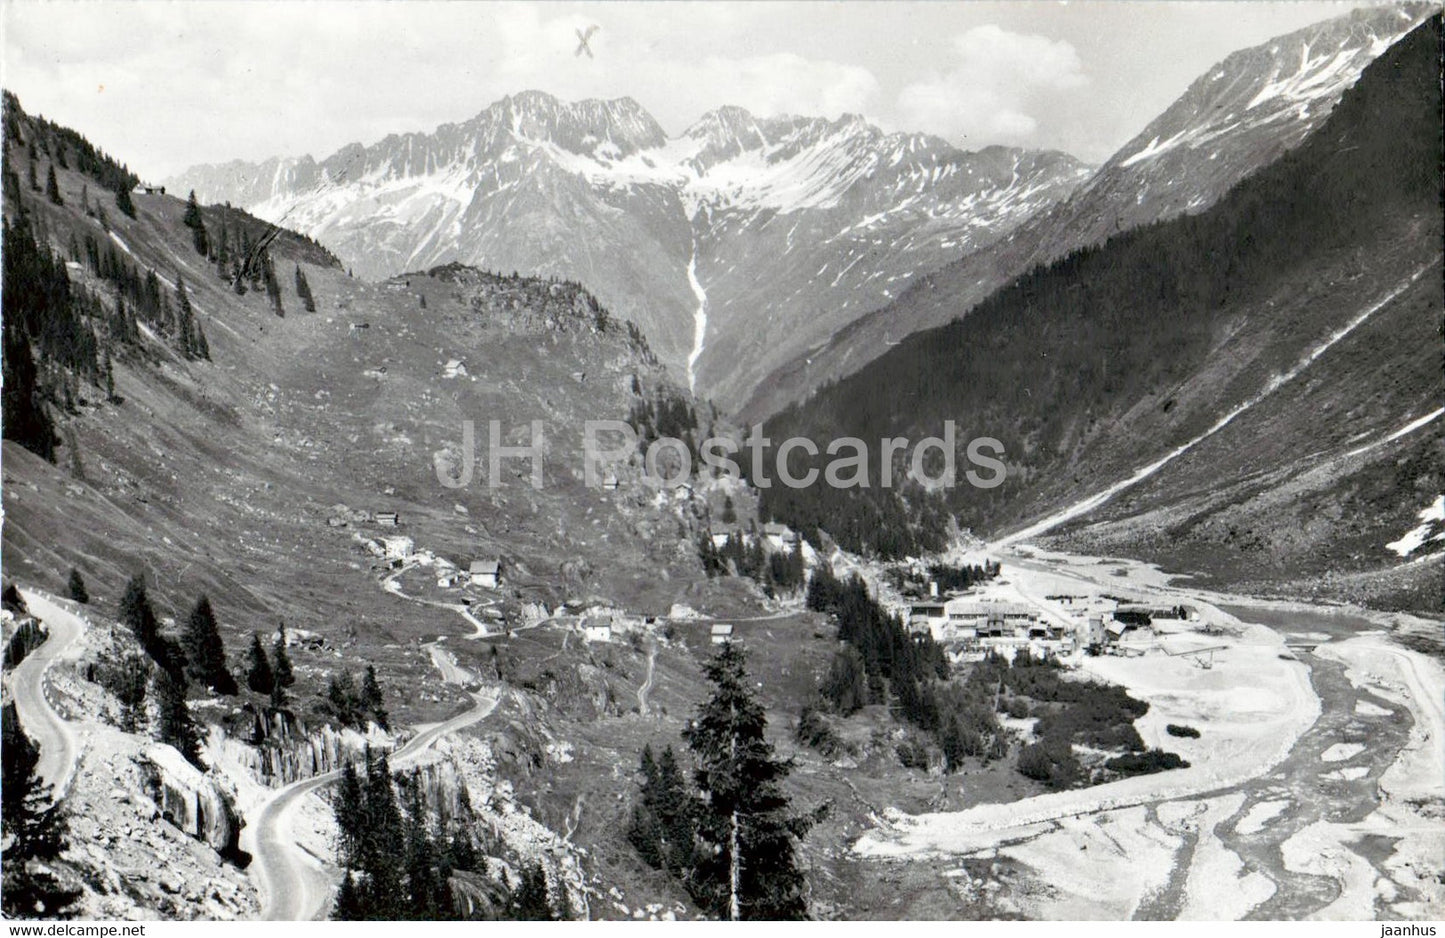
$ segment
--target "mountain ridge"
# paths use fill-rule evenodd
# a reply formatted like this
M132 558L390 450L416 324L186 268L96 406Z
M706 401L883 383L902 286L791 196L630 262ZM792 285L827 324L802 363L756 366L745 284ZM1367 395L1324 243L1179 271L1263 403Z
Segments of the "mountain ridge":
M825 341L802 352L755 388L741 412L747 420L766 417L827 381L846 376L884 352L890 340L952 320L1024 271L1143 224L1204 210L1242 178L1286 154L1323 121L1343 93L1368 63L1430 14L1434 4L1408 3L1360 9L1233 53L1200 75L1176 101L1121 147L1070 194L991 243L913 281L897 299L850 322Z
M632 99L567 103L535 90L501 98L465 122L443 124L430 133L391 135L371 145L350 144L318 162L310 156L197 167L167 182L178 191L195 190L204 201L230 201L327 242L360 276L383 277L452 260L585 281L610 308L638 323L670 366L695 358L702 391L732 403L791 349L820 340L853 315L889 300L915 273L941 265L967 245L985 244L1072 188L1088 169L1065 153L992 147L968 152L927 134L886 133L859 117L758 117L737 106L714 109L671 139ZM699 347L693 323L698 302L686 272L693 266L714 310ZM760 279L776 286L772 299L752 292ZM774 325L785 320L795 335L778 337ZM771 341L753 341L759 331L772 332ZM784 217L790 229L767 228ZM814 284L831 260L828 278Z

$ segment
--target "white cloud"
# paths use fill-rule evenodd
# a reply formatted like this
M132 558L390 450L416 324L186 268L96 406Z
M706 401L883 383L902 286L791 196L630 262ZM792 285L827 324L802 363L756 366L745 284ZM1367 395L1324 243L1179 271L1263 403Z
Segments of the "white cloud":
M672 82L692 82L698 90L727 88L726 103L738 105L760 116L794 114L836 117L843 113L862 113L868 111L879 94L879 82L866 68L806 58L790 53L738 58L710 56L696 63L672 62L658 64L657 79ZM700 97L694 117L722 102L715 101L704 104Z
M1078 88L1088 83L1079 55L1069 42L1032 34L1012 32L991 24L974 27L953 38L956 63L947 71L906 86L898 95L898 110L902 121L976 145L1028 142L1038 129L1038 122L1032 113L1043 97Z

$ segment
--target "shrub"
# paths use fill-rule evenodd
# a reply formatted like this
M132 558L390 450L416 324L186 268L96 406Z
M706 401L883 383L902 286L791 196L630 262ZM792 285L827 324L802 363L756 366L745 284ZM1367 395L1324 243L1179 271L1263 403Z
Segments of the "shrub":
M1189 767L1189 763L1181 758L1178 754L1157 749L1153 749L1140 753L1130 753L1112 758L1105 763L1105 768L1122 776L1129 776L1149 774L1172 769Z
M802 710L796 732L796 741L815 749L826 758L833 758L844 749L843 741L818 708L807 704Z
M1170 736L1185 738L1200 738L1200 732L1191 726L1175 724L1167 724L1166 731Z
M896 753L902 765L907 768L912 768L926 771L930 768L930 763L928 747L921 741L910 738L899 744L896 748Z
M1045 739L1044 741L1026 746L1018 753L1017 770L1026 777L1043 782L1051 788L1057 790L1064 789L1072 786L1082 778L1082 769L1067 743L1056 739Z

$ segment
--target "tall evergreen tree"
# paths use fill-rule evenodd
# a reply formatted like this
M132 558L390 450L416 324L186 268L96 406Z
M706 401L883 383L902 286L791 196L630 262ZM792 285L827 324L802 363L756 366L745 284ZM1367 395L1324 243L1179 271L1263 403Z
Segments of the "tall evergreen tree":
M363 676L360 693L361 707L367 710L380 728L389 729L389 724L387 712L384 706L383 694L378 682L374 666L368 664Z
M156 733L160 741L174 747L189 761L204 772L206 767L201 758L201 733L187 706L185 684L164 668L159 668L156 673L154 690L157 707Z
M108 343L104 351L102 370L107 403L112 403L116 402L113 369L113 361Z
M223 217L218 238L216 254L216 260L217 272L222 278L226 278L230 271L230 250L228 232Z
M291 687L295 682L294 672L287 650L289 643L284 622L279 624L277 633L273 642L272 655L272 671L276 685L282 687Z
M270 694L275 686L274 673L258 634L253 633L252 642L248 650L246 679L248 688L255 693Z
M12 440L49 462L54 462L56 437L53 423L45 408L44 397L30 339L22 323L13 316L11 302L4 302L3 340L3 387L0 392L3 397L3 414L0 418L0 428L4 438ZM7 222L5 244L7 258L11 243Z
M135 653L127 653L118 660L107 664L102 668L99 677L100 683L116 697L121 706L121 730L133 733L138 731L144 715L144 703L154 668L146 657Z
M281 291L267 247L261 247L258 252L259 271L274 312L278 317L284 317L284 311Z
M195 321L194 312L187 294L183 278L178 276L176 291L176 317L175 330L180 350L187 358L198 358L197 351L194 347Z
M122 213L131 218L136 218L136 209L131 196L130 187L123 184L116 189L115 199L115 203L117 207Z
M524 865L520 872L520 882L510 896L506 912L506 919L517 921L552 921L554 916L552 905L548 896L547 881L545 871L539 863Z
M399 919L405 916L406 893L403 881L403 862L405 842L402 818L396 800L387 756L383 752L368 759L365 787L365 805L368 834L363 864L368 874L367 900L372 917L383 919Z
M297 264L295 268L295 289L305 311L313 313L316 309L315 301L304 273Z
M366 828L367 820L362 785L354 765L348 761L343 767L333 802L333 809L339 833L339 854L342 865L349 869L359 867L364 859L363 844L368 833Z
M209 255L209 241L203 218L196 197L195 191L191 190L188 197L183 222L192 231L193 245L198 253L204 256Z
M89 603L89 594L80 571L72 566L68 581L68 593L70 598L78 603L85 604Z
M355 876L351 869L346 868L331 915L333 921L360 921L368 918L364 895L356 882Z
M749 689L742 648L729 641L703 669L715 690L683 734L697 762L696 781L704 797L699 806L699 836L705 843L696 874L695 898L713 913L732 920L784 920L806 918L805 882L795 854L797 839L805 834L812 821L792 814L780 784L791 770L791 763L777 759L765 736L766 714Z
M208 596L202 595L188 617L183 638L187 661L187 673L190 678L223 695L236 694L238 687L227 666L224 645Z
M13 701L5 703L0 712L0 821L5 833L4 848L0 853L3 881L0 885L0 906L6 918L67 918L80 890L65 889L42 863L59 856L66 846L68 827L62 806L52 803L51 787L36 774L39 757L38 749L22 730Z
M159 623L148 597L143 577L137 574L129 580L120 603L120 621L130 629L148 655L163 669L169 670L174 677L183 681L184 658L179 649L175 648L160 634Z
M408 909L408 917L423 921L436 921L450 916L453 907L449 887L440 867L441 860L428 828L428 819L419 774L414 772L407 786L407 800L405 862L407 888L411 899Z
M49 167L47 174L46 187L46 193L47 197L52 204L59 205L64 205L58 186L54 164Z

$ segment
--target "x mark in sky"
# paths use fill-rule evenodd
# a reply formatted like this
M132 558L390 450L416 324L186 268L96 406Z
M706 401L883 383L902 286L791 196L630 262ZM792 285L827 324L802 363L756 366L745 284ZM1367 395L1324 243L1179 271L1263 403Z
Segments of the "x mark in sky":
M596 24L588 26L585 32L580 28L575 30L577 36L579 40L579 44L575 52L575 56L579 57L585 52L589 58L594 58L593 53L589 45L589 40L599 28Z

